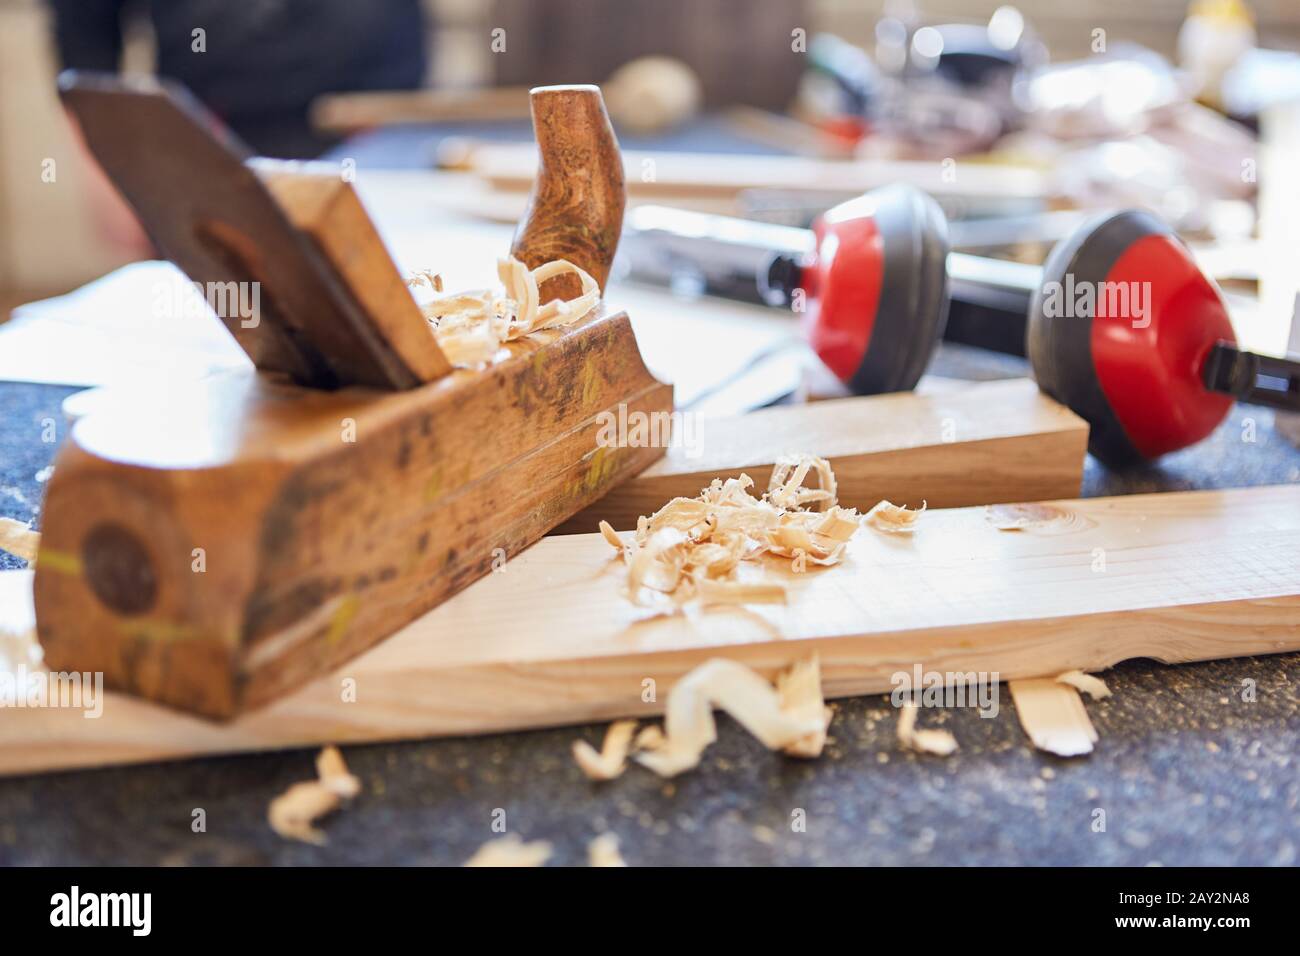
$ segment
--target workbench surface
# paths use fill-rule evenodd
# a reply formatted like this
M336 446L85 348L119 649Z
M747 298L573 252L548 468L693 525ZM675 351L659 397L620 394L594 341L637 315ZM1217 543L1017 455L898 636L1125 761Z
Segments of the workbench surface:
M553 864L583 864L589 839L603 832L616 833L628 864L1256 864L1297 865L1300 855L1300 654L1170 667L1143 661L1126 663L1104 675L1115 696L1086 704L1101 738L1091 757L1065 760L1031 750L1004 691L997 718L981 719L973 708L925 712L922 723L950 728L961 747L950 759L902 753L895 743L895 712L884 695L837 702L828 751L812 763L771 754L726 717L720 718L720 738L696 771L667 782L636 766L612 783L591 784L570 756L570 743L579 736L599 745L604 725L472 738L349 747L344 755L365 789L352 805L324 822L329 844L320 848L279 839L265 823L266 804L292 783L312 776L312 751L257 755L0 780L0 864L460 864L495 834L491 825L504 809L508 831L554 844ZM1092 495L1300 481L1300 452L1273 430L1272 412L1239 406L1211 439L1138 474L1114 475L1089 459L1083 493ZM64 436L59 404L70 388L0 383L0 514L29 519L43 494L35 475L53 460L56 445L41 443L42 420L53 418ZM1018 361L945 345L932 371L972 379L1024 373ZM202 808L207 832L193 833L190 823ZM1254 682L1255 702L1241 699L1245 681ZM1242 440L1252 418L1255 442ZM1094 828L1104 810L1105 832ZM804 833L790 824L802 815Z

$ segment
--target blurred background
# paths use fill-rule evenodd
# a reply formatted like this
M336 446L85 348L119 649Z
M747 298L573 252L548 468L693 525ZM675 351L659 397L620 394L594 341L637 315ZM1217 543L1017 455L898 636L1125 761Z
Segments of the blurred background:
M343 161L362 171L398 170L430 177L401 179L401 196L435 196L447 212L506 224L519 214L532 170L526 87L545 83L600 82L636 178L631 197L784 225L804 225L834 202L883 182L913 180L935 194L952 220L954 247L1034 263L1090 209L1133 205L1150 207L1175 224L1228 291L1244 295L1237 321L1244 340L1276 352L1286 347L1296 294L1296 227L1279 210L1295 207L1296 187L1270 170L1292 167L1300 154L1300 6L1293 0L1078 0L1022 0L1014 6L973 0L659 0L647 4L600 0L264 0L0 0L0 316L16 304L67 291L123 263L152 255L148 241L90 159L58 104L54 80L61 67L161 74L186 84L258 154Z

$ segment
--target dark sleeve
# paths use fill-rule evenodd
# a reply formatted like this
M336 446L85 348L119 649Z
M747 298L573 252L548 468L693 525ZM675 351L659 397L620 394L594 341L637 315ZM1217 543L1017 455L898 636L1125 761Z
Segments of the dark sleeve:
M108 71L115 72L119 69L122 46L121 17L128 0L49 0L55 19L55 35L62 68Z

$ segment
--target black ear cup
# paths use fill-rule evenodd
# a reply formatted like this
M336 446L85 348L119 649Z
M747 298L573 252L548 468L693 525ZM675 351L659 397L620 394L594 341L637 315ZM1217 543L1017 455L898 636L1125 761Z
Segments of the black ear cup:
M1113 467L1131 466L1146 460L1129 438L1101 388L1094 362L1092 343L1093 314L1079 314L1059 308L1059 290L1089 283L1099 289L1117 260L1142 236L1168 233L1168 228L1152 215L1136 210L1105 214L1080 226L1076 232L1056 245L1044 265L1041 281L1032 298L1026 329L1026 350L1041 390L1091 423L1089 449L1098 459Z
M942 335L948 309L946 261L949 249L946 219L938 203L926 193L911 186L897 185L874 191L879 198L875 218L883 246L883 270L881 292L868 350L849 384L858 395L906 391L914 388L929 362Z

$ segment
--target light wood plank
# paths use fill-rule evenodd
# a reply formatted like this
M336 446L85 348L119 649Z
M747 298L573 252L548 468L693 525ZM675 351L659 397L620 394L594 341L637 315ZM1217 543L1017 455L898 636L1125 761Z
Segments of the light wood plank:
M800 405L774 407L735 417L683 419L673 445L659 462L622 484L559 528L559 533L591 533L603 519L621 531L633 528L639 515L650 515L674 496L694 496L715 477L735 477L747 472L762 491L774 466L773 452L814 454L832 461L842 505L867 510L882 499L919 508L923 501L936 508L1075 497L1079 493L1089 426L1066 407L1044 396L1030 379L1017 379L982 383L928 394L907 393L838 399Z
M1171 662L1271 653L1300 649L1300 486L1059 501L1060 520L1036 531L999 532L980 508L928 512L912 537L860 532L841 566L796 575L774 560L767 570L788 582L788 607L722 608L694 617L645 619L618 593L623 571L598 535L552 536L339 670L266 708L223 725L179 714L136 699L108 694L101 719L87 720L77 710L16 710L0 713L0 773L7 774L334 742L360 742L525 728L656 713L675 680L700 662L721 654L769 674L817 651L829 697L888 691L892 675L915 664L939 672L997 672L1002 680L1050 676L1072 669L1098 671L1126 658L1145 657ZM646 679L656 681L656 702L642 701ZM348 678L355 680L356 702L342 700Z

